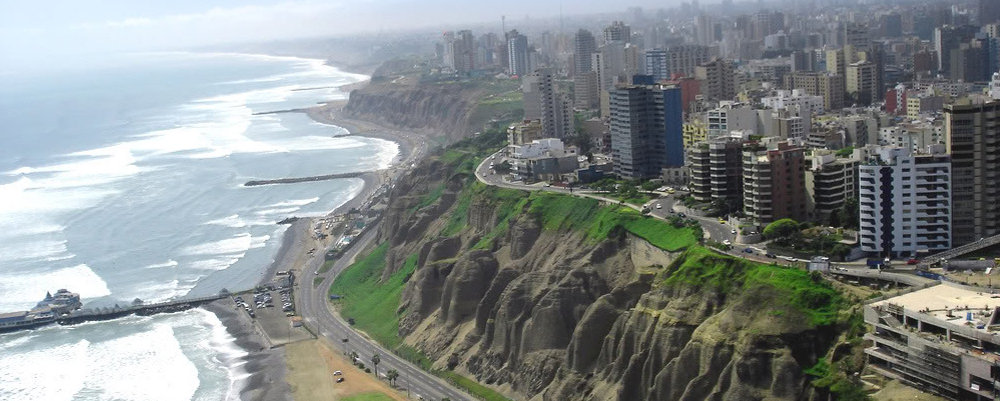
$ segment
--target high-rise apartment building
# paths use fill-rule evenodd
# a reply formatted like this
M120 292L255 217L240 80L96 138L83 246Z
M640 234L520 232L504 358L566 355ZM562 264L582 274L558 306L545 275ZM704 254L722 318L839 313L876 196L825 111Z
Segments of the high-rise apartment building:
M733 100L736 94L735 63L730 60L716 58L708 62L695 67L695 77L700 81L700 89L705 98L712 101L727 100Z
M979 30L977 27L969 25L956 26L952 25L946 25L935 28L934 33L934 49L937 53L938 57L938 71L946 74L950 72L950 68L951 52L958 49L962 43L967 43L976 36Z
M647 50L644 55L645 69L645 74L653 77L657 81L667 80L671 77L668 62L667 51L662 49L654 49L650 50Z
M626 43L630 41L631 35L631 28L622 21L615 21L603 30L605 43L610 43L615 42Z
M452 64L455 70L460 73L467 74L475 68L475 54L476 46L473 34L468 30L458 31L452 43L453 47L452 55L454 59Z
M679 74L686 76L694 76L695 68L699 65L706 63L709 59L709 50L707 46L693 45L680 45L670 47L667 51L667 64L670 75Z
M742 189L742 173L743 165L742 160L743 140L738 138L724 137L694 144L687 149L687 160L690 180L689 187L691 194L696 201L703 203L713 203L722 207L720 212L727 213L735 211L742 207L743 194Z
M861 249L866 252L889 257L911 257L920 252L931 252L949 249L951 245L952 223L951 163L946 155L938 149L932 154L913 155L907 148L880 147L871 150L859 166L859 232Z
M845 86L846 92L854 102L860 105L870 105L877 102L880 92L877 87L876 66L871 62L864 60L852 63L846 67L845 82Z
M1000 210L997 206L997 201L1000 197L1000 157L1000 100L974 104L957 104L944 106L946 143L947 151L951 156L951 180L954 203L952 209L952 231L951 242L956 246L972 242L982 238L1000 234Z
M834 74L819 72L797 72L785 75L784 79L785 89L802 89L806 94L820 96L823 98L823 105L826 110L836 110L844 107L845 84L844 76Z
M808 195L807 199L808 203L807 208L812 219L826 223L831 222L831 216L840 211L843 207L846 200L856 197L858 159L837 157L834 151L817 149L807 158L807 168L805 174L805 185Z
M573 135L573 112L565 96L558 91L554 82L554 76L551 69L540 69L532 73L524 76L522 80L522 87L525 115L524 120L540 120L542 125L542 131L545 138L566 138Z
M633 179L659 177L663 168L683 167L684 163L681 93L680 88L657 85L634 85L625 85L610 91L610 127L612 158L615 173L622 178Z
M743 153L743 206L744 214L763 226L779 219L790 218L799 221L803 221L808 218L804 168L805 164L803 148L790 145L786 142L778 142L775 149L760 151L745 149Z
M593 67L593 54L597 51L596 42L594 36L587 30L581 29L576 34L574 38L574 103L576 107L587 109L596 109L599 103L597 75Z
M512 76L521 76L529 73L530 64L527 37L518 33L515 29L507 34L508 66L508 73Z

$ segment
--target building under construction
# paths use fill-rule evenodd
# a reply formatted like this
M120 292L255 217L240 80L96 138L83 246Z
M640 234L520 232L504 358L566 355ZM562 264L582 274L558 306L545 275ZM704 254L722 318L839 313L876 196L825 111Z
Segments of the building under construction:
M945 283L866 305L864 309L864 321L875 329L864 337L874 344L865 350L869 358L869 366L882 374L918 388L955 400L995 400L998 394L997 380L1000 375L1000 294L993 294L949 283Z

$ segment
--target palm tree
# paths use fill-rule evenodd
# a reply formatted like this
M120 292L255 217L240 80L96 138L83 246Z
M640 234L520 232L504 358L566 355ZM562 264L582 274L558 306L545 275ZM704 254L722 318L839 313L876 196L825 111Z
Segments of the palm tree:
M388 381L389 381L391 386L394 386L395 381L399 376L399 372L395 369L391 369L386 372L386 377Z
M374 353L371 359L372 362L374 367L374 372L377 379L378 376L377 365L380 363L381 359L379 354L378 353Z

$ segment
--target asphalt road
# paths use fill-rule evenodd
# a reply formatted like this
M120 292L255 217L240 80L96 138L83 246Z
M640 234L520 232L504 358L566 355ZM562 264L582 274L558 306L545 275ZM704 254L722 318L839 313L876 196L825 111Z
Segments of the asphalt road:
M378 369L380 376L390 369L395 369L401 374L396 383L398 387L407 389L411 399L420 399L437 401L447 397L454 401L474 401L471 396L454 388L439 378L430 374L389 352L373 341L363 337L329 308L327 291L338 274L346 268L362 249L376 237L377 230L371 229L366 231L344 255L337 259L330 270L320 275L325 279L320 286L314 287L312 283L318 269L322 266L325 252L317 252L303 269L303 275L299 279L299 291L296 300L300 313L309 327L320 336L326 337L342 352L357 352L362 363L371 368L372 354L379 353L381 360Z

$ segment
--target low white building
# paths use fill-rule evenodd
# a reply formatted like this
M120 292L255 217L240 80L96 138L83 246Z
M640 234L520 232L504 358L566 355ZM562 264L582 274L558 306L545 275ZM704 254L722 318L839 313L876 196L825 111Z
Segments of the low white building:
M909 148L873 147L858 150L862 160L859 167L859 231L861 250L881 256L908 257L923 252L949 249L951 245L951 162L942 145L931 146L928 154L914 154Z
M823 98L820 96L809 95L799 89L794 89L790 91L786 90L777 90L775 96L764 97L761 99L763 106L777 110L787 109L791 106L797 106L802 110L807 110L816 116L825 112Z
M532 141L522 145L510 145L510 152L511 156L516 159L525 159L543 156L552 156L559 157L563 156L566 150L562 140L555 138L545 138Z

